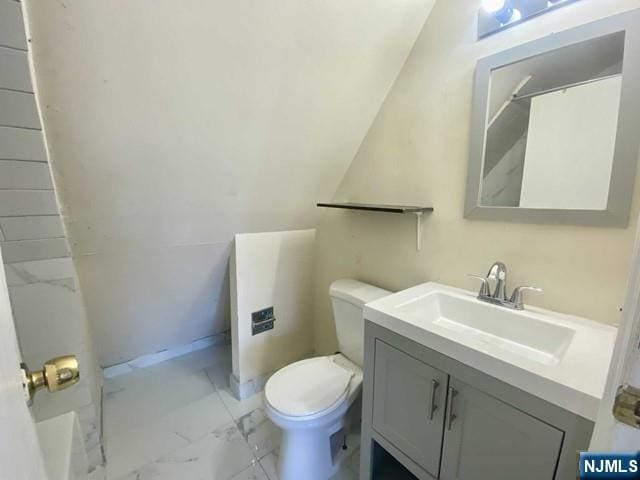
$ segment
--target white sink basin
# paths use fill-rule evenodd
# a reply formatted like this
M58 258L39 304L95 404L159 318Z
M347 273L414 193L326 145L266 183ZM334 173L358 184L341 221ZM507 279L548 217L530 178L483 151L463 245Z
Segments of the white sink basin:
M527 311L517 311L481 302L469 295L445 290L435 290L407 301L396 306L397 315L412 318L418 323L430 324L432 328L443 328L473 344L481 349L492 347L547 365L557 364L565 353L574 335L575 330L543 319L537 314Z
M467 365L588 419L595 420L605 384L617 332L617 328L585 319L527 306L522 312L480 301L476 297L477 293L435 283L425 283L385 297L365 305L364 316L368 320Z

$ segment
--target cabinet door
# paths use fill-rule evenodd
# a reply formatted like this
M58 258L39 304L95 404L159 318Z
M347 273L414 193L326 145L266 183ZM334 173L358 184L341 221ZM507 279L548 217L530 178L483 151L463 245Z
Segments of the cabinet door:
M441 475L441 480L553 480L563 440L563 432L495 398L485 394L451 377L449 383Z
M373 428L395 446L437 479L439 473L448 375L402 352L379 340L376 340L375 353L373 415Z

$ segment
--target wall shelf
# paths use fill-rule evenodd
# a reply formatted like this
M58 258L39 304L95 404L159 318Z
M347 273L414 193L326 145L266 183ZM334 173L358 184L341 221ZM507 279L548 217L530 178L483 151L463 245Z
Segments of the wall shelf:
M410 206L404 205L367 204L357 203L317 203L318 207L343 209L365 211L390 213L399 214L414 214L416 217L416 247L417 251L421 251L422 231L422 217L425 212L430 213L434 211L433 207Z

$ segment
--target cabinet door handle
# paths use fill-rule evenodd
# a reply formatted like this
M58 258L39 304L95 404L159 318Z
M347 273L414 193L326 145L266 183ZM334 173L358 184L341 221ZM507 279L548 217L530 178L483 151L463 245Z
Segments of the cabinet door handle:
M430 403L429 412L429 419L433 421L434 414L438 407L435 402L436 402L436 392L440 384L437 380L433 379L432 378L431 385Z
M458 391L453 388L454 387L449 387L448 391L447 406L448 417L447 422L447 430L449 431L451 430L453 421L458 417L453 414L453 401L454 397L458 395Z

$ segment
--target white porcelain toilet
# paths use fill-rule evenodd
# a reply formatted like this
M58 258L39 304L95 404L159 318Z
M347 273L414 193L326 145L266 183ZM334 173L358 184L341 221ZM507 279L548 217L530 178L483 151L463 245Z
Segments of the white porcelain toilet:
M265 384L265 407L268 416L283 432L278 463L279 480L327 480L336 473L340 465L339 455L332 454L331 436L347 426L348 419L354 412L347 413L361 391L364 337L363 305L391 293L385 290L352 279L342 279L334 282L329 289L335 321L340 353L298 361L279 370Z

